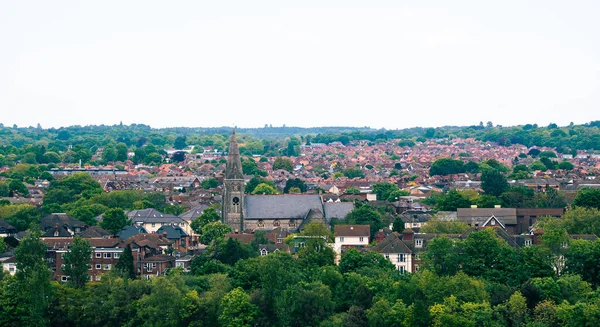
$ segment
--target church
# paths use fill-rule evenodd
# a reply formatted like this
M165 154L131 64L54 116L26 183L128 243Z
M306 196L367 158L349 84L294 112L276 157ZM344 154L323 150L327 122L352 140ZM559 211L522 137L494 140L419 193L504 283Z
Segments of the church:
M354 204L350 202L324 202L321 196L317 194L252 195L244 195L245 184L238 144L236 138L235 130L233 130L230 141L225 173L222 198L222 221L231 227L235 233L250 232L257 230L265 230L269 231L277 228L294 232L300 230L303 226L311 221L318 221L327 224L333 219L344 219L349 212L354 209Z

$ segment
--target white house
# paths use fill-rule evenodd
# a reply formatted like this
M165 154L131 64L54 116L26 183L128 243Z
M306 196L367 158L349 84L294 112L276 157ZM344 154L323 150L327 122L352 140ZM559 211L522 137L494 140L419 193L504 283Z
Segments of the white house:
M370 232L370 225L335 225L334 230L335 241L334 246L334 250L336 253L336 261L338 263L342 253L345 248L358 247L365 247L369 244Z
M413 272L413 252L401 239L397 233L391 233L375 247L371 250L381 254L393 264L395 265L397 270L402 273L409 272L409 273Z

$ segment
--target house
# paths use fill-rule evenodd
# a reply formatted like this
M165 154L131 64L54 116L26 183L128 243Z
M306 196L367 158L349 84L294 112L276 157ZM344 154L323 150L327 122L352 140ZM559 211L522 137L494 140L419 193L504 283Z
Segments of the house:
M7 222L7 221L2 219L1 221L0 219L0 237L7 237L12 236L18 232L18 230Z
M100 281L101 275L113 269L118 261L124 249L119 246L120 240L117 238L101 238L97 239L88 239L93 250L90 260L90 267L88 274L91 280ZM64 282L68 281L68 277L64 272L64 254L68 252L73 240L72 238L47 238L43 240L47 247L45 258L52 272L52 275L55 280Z
M290 247L286 244L260 244L258 248L258 249L260 256L265 256L271 253L282 251L283 252L290 253Z
M0 263L2 266L2 270L12 276L16 274L17 269L16 267L17 263L16 258L13 254L9 256L5 257L0 257Z
M395 265L397 270L402 273L406 272L410 273L414 272L413 262L413 252L402 240L400 234L393 232L395 233L391 233L370 250L381 254L393 264Z
M130 211L126 213L131 220L133 225L143 227L147 232L154 233L162 226L166 225L179 226L189 235L193 234L189 222L175 215L169 214L164 214L157 210L152 208Z
M67 237L72 236L80 233L87 228L86 224L70 216L65 213L53 213L41 219L40 223L40 227L44 233L42 236L49 237L55 236L56 237Z
M334 230L335 241L334 245L334 249L337 258L336 263L338 261L345 249L350 248L362 248L366 247L369 243L370 231L370 225L335 225Z
M175 267L177 268L181 268L184 272L189 272L191 268L191 262L193 258L193 256L187 255L184 256L176 257L175 263Z
M174 249L178 252L182 252L186 253L188 250L192 250L195 242L180 226L164 225L159 228L156 232L156 234L159 234L171 241Z

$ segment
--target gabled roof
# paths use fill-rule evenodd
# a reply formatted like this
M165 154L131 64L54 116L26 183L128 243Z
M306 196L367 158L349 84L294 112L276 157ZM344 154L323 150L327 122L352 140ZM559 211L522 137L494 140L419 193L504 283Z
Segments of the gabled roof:
M141 226L127 226L117 233L118 237L123 240L127 239L132 236L142 233L147 233L147 231Z
M368 225L335 225L334 227L334 231L335 237L342 236L370 236L370 226Z
M179 217L185 220L192 220L203 214L204 210L210 206L206 205L198 205L200 206L193 207L189 210L179 215Z
M46 228L45 232L40 236L42 237L72 237L72 234L68 231L62 226L58 225L53 226L55 227L50 227Z
M167 246L173 243L159 234L143 233L144 234L139 234L132 236L125 240L121 243L121 247L126 247L127 244L135 244L141 247L145 246L150 248L157 249L163 246Z
M243 234L245 233L239 234L230 233L225 235L225 238L230 238L235 239L243 243L249 244L250 243L251 243L254 238L254 235L252 234Z
M7 231L16 232L16 228L8 223L6 220L2 219L0 219L0 232L5 231Z
M345 219L346 215L354 209L354 202L326 202L324 204L325 216L328 221L334 218L337 219Z
M81 228L85 228L86 224L64 213L53 213L41 219L40 224L40 228L45 231L50 228L54 228L56 225L61 226L65 226L72 230L77 227Z
M310 209L317 209L323 213L323 206L319 195L295 195L264 195L246 196L244 202L245 207L244 214L244 219L304 219L308 213Z
M157 210L152 208L137 210L130 211L126 213L127 215L134 223L137 222L152 223L150 222L159 223L183 222L183 219L177 216L170 214L164 214Z
M498 219L493 215L487 219L482 225L483 227L490 226L494 226L497 224L498 224L504 229L506 229L505 225Z
M373 251L380 253L412 253L409 247L402 241L397 233L391 233L376 246L372 248L372 252Z
M159 228L156 232L158 234L164 235L166 233L167 240L168 239L179 239L182 237L188 236L188 235L182 228L178 226L164 225Z
M85 238L99 238L108 237L112 235L111 233L105 230L99 226L91 226L79 234L80 237Z

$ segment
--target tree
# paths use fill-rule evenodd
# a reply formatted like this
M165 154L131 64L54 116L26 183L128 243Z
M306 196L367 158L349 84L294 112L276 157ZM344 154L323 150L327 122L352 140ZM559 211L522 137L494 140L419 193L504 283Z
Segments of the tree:
M117 157L117 153L115 147L111 145L109 145L105 147L102 152L102 159L107 162L112 162L116 161Z
M218 221L214 222L210 222L202 227L202 231L200 239L201 243L206 244L210 244L214 241L224 238L227 233L231 233L232 231L231 227L223 223Z
M127 216L122 209L118 208L114 208L108 210L103 214L101 223L101 227L109 231L114 234L118 233L122 229L126 226L131 225L131 220Z
M260 183L262 184L258 184L252 193L253 195L260 194L264 194L269 195L278 194L277 190L273 187L272 186L265 183Z
M194 232L194 233L198 234L202 234L202 228L207 224L212 222L216 222L221 220L221 218L214 208L206 208L200 216L199 216L190 223L190 226Z
M274 160L272 169L275 170L283 169L289 172L292 172L294 168L294 164L293 163L289 158L279 157Z
M116 161L119 161L123 162L127 160L128 158L128 148L126 144L122 143L118 143L115 149L116 153Z
M401 233L403 232L405 228L405 224L403 220L398 216L394 221L392 227L392 231L394 232Z
M558 164L558 168L564 170L572 170L574 169L574 165L571 163L567 161L563 161Z
M347 168L343 170L343 175L350 179L357 178L363 178L365 177L364 173L361 168L355 167L347 167Z
M368 320L365 311L361 308L357 306L351 306L344 320L344 326L349 327L368 327Z
M201 186L205 189L208 189L215 188L219 185L219 181L217 179L213 178L208 178L210 179L206 179L201 182Z
M78 288L84 287L87 280L89 280L88 271L90 267L89 261L93 251L88 240L82 238L77 235L73 238L73 242L68 252L64 253L63 257L64 261L64 272L69 278L69 282L74 286Z
M330 246L328 246L325 240L320 238L312 238L307 241L305 246L300 249L297 253L298 257L298 263L303 267L313 267L330 266L334 265L335 252L333 250Z
M499 196L507 190L509 189L509 185L504 176L497 170L493 169L494 170L487 170L483 171L481 178L481 186L484 191L487 195Z
M276 299L275 304L276 311L280 322L282 326L316 326L330 314L333 308L332 294L328 287L319 282L308 283L304 282L292 285L284 289Z
M428 245L426 251L423 256L424 266L427 269L431 270L439 276L452 276L458 272L458 268L461 261L459 250L454 241L445 236L432 239Z
M186 141L186 136L178 136L175 140L174 144L174 148L179 150L183 149L187 146Z
M115 264L115 268L121 277L125 278L134 279L136 278L136 274L134 266L134 259L132 253L130 244L127 244L116 265Z
M244 292L242 288L239 287L234 289L224 296L221 302L222 313L219 317L219 322L221 326L232 327L246 327L255 326L254 322L259 313L258 307L250 302L250 297Z
M464 195L457 190L453 189L439 199L437 204L436 209L440 211L455 211L459 208L467 208L471 206L471 201Z
M373 194L374 192L377 196L377 200L387 200L393 192L398 191L398 187L394 184L390 183L376 183L372 185Z
M42 326L47 325L46 311L51 300L50 271L45 260L44 260L47 248L46 244L40 239L41 232L36 224L30 227L30 235L24 238L16 249L15 254L17 265L16 279L20 289L19 296L22 306L28 309L22 319L23 325L34 326Z
M383 226L380 214L375 210L368 205L364 205L354 209L346 215L346 223L351 224L370 225L371 238L374 238L376 234Z
M302 180L298 178L293 178L295 179L288 179L284 188L284 193L290 193L290 189L295 187L299 189L301 194L307 191L307 187L306 183Z
M527 305L525 297L518 291L512 295L507 303L507 311L509 320L511 321L513 326L519 327L525 318L527 311Z
M600 209L600 189L583 188L578 190L576 198L574 199L573 204L575 206Z
M448 175L453 174L464 173L465 169L463 161L459 160L455 160L450 158L442 158L434 161L431 166L429 171L430 176L441 175Z

